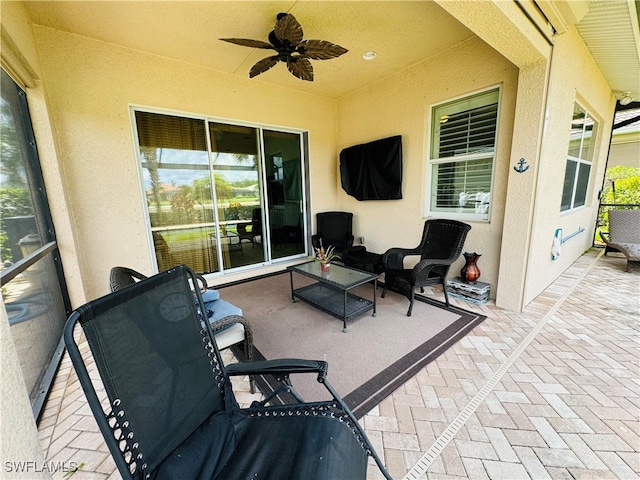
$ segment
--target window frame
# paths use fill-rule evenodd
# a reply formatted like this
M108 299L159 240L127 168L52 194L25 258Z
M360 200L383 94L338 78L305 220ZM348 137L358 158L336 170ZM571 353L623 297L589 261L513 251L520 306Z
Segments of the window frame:
M42 363L38 378L31 392L25 383L25 390L30 398L34 420L38 423L45 408L47 398L54 383L55 377L64 354L63 330L66 318L71 314L72 308L47 193L35 133L33 129L33 117L29 107L27 90L2 66L3 83L3 88L14 91L16 104L15 117L17 127L21 129L20 134L22 140L20 145L22 153L36 227L36 232L42 245L29 252L23 251L24 256L0 272L0 283L4 288L15 279L31 275L41 281L47 280L48 296L58 298L59 302L46 303L48 309L46 314L24 321L31 322L30 335L38 337L29 345L31 358L35 358L34 350L43 348L42 340L38 334L38 325L32 325L40 318L47 318L46 328L51 331L51 342ZM4 309L8 310L9 303L3 294ZM12 321L9 317L9 327L11 331Z
M569 140L566 158L560 202L560 213L564 214L578 210L586 207L588 203L588 193L590 189L592 181L593 161L599 128L599 123L579 101L575 100L574 105L569 134ZM571 155L572 150L572 143L576 139L572 139L573 125L575 121L575 112L579 109L584 115L582 120L583 124L579 139L578 156ZM578 190L580 184L582 169L585 165L589 167L587 181L583 189ZM570 192L567 191L567 177L570 163L575 165ZM582 198L582 203L576 206L576 199L579 193ZM586 132L590 121L593 126L590 133L587 137ZM565 206L564 200L568 193L570 193L570 198L567 206ZM588 147L584 149L585 142L585 138L589 138ZM582 157L583 150L587 151L586 159Z
M500 124L500 110L502 102L502 85L494 85L440 102L431 105L428 111L428 138L426 187L426 194L424 202L425 216L430 217L436 216L460 220L490 222L492 207ZM440 137L436 130L436 115L443 113L448 115L447 110L461 113L470 109L494 104L481 98L486 95L487 99L494 95L496 104L495 129L493 140L493 150L485 152L474 152L445 157L437 156L440 146ZM486 211L482 213L482 208L476 209L476 213L469 211L461 211L462 207L432 207L437 193L438 179L437 166L448 163L459 163L464 165L484 159L490 160L491 165L489 176L489 199Z

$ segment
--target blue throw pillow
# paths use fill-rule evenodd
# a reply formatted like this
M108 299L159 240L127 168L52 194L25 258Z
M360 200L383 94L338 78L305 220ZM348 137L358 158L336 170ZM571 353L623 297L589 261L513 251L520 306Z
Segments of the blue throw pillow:
M219 299L220 297L219 291L211 289L207 289L206 291L202 293L203 300L205 303L215 301Z

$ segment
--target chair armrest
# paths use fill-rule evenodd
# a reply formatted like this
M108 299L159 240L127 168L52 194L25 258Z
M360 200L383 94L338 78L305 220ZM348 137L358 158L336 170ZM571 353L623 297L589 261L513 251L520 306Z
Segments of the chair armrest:
M426 259L419 262L415 265L412 271L412 277L417 281L428 279L430 271L436 267L445 267L448 269L453 262L455 260L450 258L448 259Z
M245 348L245 354L248 360L253 360L253 335L250 323L243 317L239 315L229 315L213 322L210 325L214 336L219 332L229 326L237 323L243 325L245 338L244 342Z
M243 325L245 329L245 335L252 337L251 328L250 324L244 317L237 315L230 315L217 320L211 322L211 327L214 334L223 329L231 325L238 323Z
M327 374L328 366L327 362L323 361L296 359L278 359L274 360L269 360L261 361L236 363L226 366L227 372L230 376L239 375L271 374L275 375L285 375L293 373L318 373L318 381L323 383Z
M349 248L350 248L353 246L354 240L355 239L354 235L351 235L347 237L346 247Z
M415 255L420 255L421 253L419 249L413 248L399 248L395 247L388 250L383 254L382 261L383 265L385 269L390 269L399 270L404 268L403 261L406 256Z
M610 243L610 236L609 232L604 231L600 231L599 234L602 240L606 243Z

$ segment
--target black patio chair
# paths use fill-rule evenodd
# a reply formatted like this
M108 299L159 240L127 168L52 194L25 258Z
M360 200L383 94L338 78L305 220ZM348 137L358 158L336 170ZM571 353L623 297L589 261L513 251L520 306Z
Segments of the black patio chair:
M640 210L614 210L608 211L609 225L609 232L600 231L600 236L606 245L605 254L612 252L620 252L627 258L626 271L629 272L631 266L636 267L640 266Z
M251 230L247 231L248 223L239 223L237 226L237 230L240 237L240 243L244 240L251 241L253 247L256 243L262 243L262 229L261 208L254 208L252 211L252 215Z
M246 361L252 361L254 352L253 335L250 323L240 314L240 309L222 300L217 300L215 305L220 304L214 321L210 320L218 348L222 350L237 345L241 345ZM112 293L149 277L128 267L115 266L110 270L110 289ZM208 286L206 279L201 274L195 274L200 288L207 290ZM250 379L250 392L255 393L255 379L252 375Z
M312 237L312 244L314 248L320 248L321 244L326 250L330 246L334 246L334 252L342 257L345 249L352 246L354 241L354 236L352 232L352 226L353 214L349 212L333 211L328 212L321 212L316 214L316 232Z
M415 289L420 288L423 293L423 286L441 284L444 292L445 302L448 308L449 301L446 289L446 280L451 264L456 261L461 254L466 236L471 226L465 223L453 220L445 220L435 219L426 221L423 229L422 240L416 248L391 248L384 253L382 260L385 277L382 295L384 299L387 289L398 291L406 296L410 302L407 316L411 316L414 300ZM411 268L405 268L404 259L408 256L420 256L420 261Z
M212 329L216 337L216 341L219 349L222 350L237 344L242 345L242 349L246 359L250 361L253 360L254 347L253 346L253 335L250 323L245 318L240 315L233 314L215 320L212 324ZM116 266L111 269L110 274L110 291L114 292L134 284L149 277L128 267ZM199 286L206 290L208 287L207 281L202 275L196 274ZM253 393L254 387L252 380L251 387ZM242 312L238 309L236 309L238 314Z
M73 312L65 326L64 339L88 402L122 477L129 479L365 479L369 455L373 458L386 478L390 477L356 419L326 379L327 362L295 359L223 364L209 323L201 320L197 310L205 307L199 289L191 290L190 282L197 282L196 276L183 265L140 281L85 305ZM231 388L230 375L274 375L298 400L289 405L277 404L273 395L246 408L239 408ZM303 402L291 387L289 375L313 373L333 397L329 401ZM90 361L94 360L107 396L101 401L86 366ZM81 326L90 350L80 349L74 331L77 324Z

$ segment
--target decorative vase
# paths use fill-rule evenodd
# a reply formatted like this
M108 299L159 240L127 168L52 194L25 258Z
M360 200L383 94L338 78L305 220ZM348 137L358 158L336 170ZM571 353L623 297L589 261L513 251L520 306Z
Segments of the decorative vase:
M481 273L477 265L477 261L481 254L464 252L464 256L466 262L460 273L462 279L467 283L471 284L475 284Z
M330 267L330 263L321 263L320 266L321 266L321 270L325 272L329 271Z

